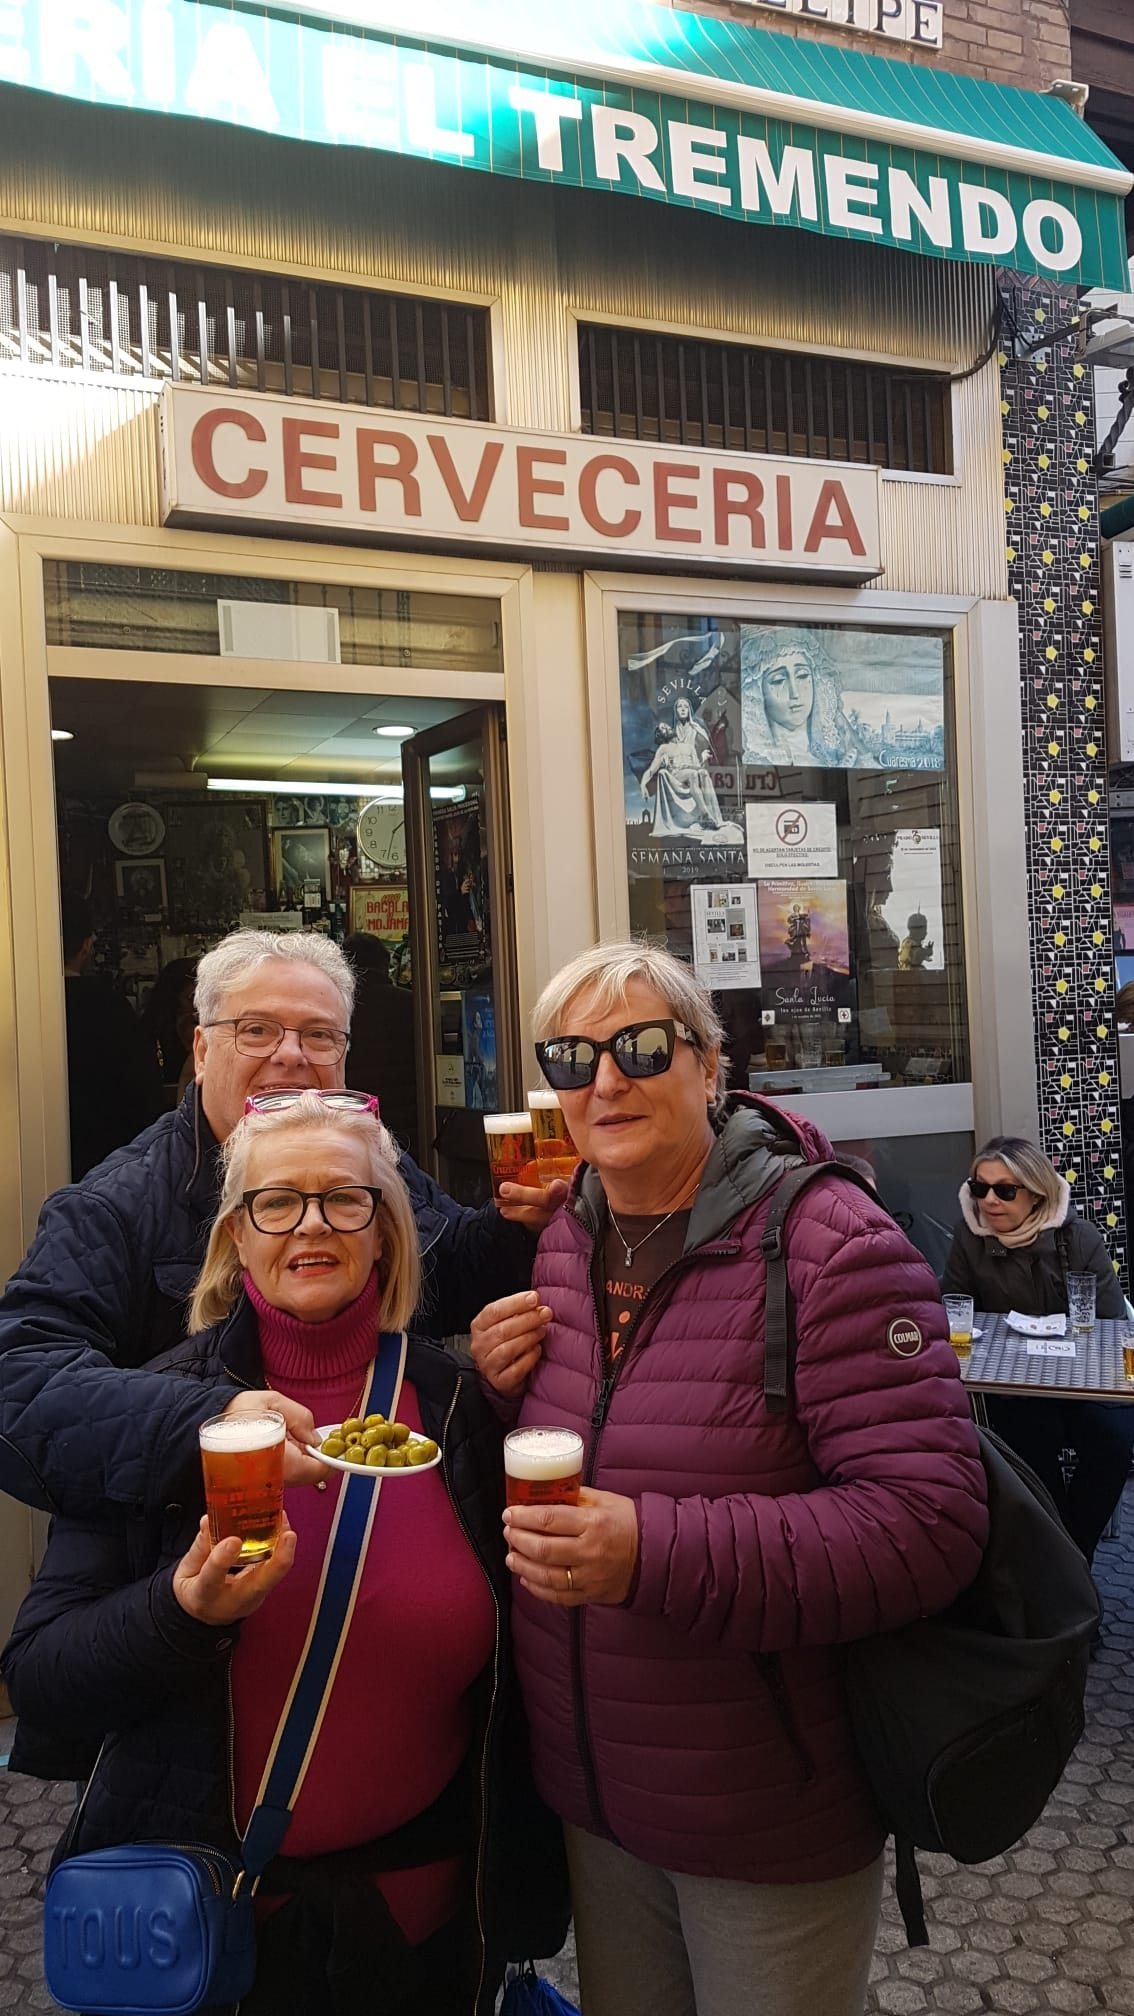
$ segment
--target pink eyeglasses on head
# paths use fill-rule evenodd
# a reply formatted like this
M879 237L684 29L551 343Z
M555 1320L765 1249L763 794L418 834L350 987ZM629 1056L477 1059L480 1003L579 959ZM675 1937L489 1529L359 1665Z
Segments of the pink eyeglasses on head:
M247 1096L244 1105L244 1115L273 1113L285 1110L304 1098L315 1098L333 1111L367 1112L377 1118L379 1114L379 1101L375 1095L343 1088L325 1090L316 1088L298 1088L294 1090L280 1090Z

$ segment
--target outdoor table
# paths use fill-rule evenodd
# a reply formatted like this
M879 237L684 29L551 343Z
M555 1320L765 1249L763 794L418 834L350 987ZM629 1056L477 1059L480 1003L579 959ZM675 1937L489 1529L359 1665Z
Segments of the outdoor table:
M1134 1402L1134 1383L1126 1383L1123 1368L1123 1338L1134 1335L1134 1325L1127 1318L1096 1321L1092 1332L1071 1334L1061 1341L1075 1343L1075 1355L1041 1355L1028 1352L1029 1338L1010 1329L1005 1314L976 1312L973 1325L983 1333L974 1339L970 1356L958 1360L963 1381L973 1394L977 1419L983 1418L980 1396L993 1394Z

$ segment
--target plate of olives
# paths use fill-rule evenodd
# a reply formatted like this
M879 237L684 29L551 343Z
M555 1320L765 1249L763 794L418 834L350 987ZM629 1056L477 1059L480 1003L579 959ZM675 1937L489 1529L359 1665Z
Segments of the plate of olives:
M380 1413L364 1417L351 1417L341 1423L317 1427L318 1445L308 1445L308 1453L329 1467L349 1473L381 1478L419 1474L438 1465L442 1457L437 1442L409 1429L404 1423L386 1420Z

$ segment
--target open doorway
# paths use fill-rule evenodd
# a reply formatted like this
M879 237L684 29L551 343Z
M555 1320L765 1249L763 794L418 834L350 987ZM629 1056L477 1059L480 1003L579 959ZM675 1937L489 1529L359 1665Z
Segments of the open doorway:
M480 1126L452 1122L498 1103L494 1044L514 1019L509 915L495 915L494 890L507 886L507 808L503 766L484 750L498 708L471 716L458 700L151 680L53 677L50 682L68 1039L69 1109L73 1181L179 1100L192 1075L193 989L197 958L235 927L321 931L343 945L360 978L346 1082L378 1096L383 1118L401 1144L463 1201L478 1202L490 1194ZM455 916L450 856L459 842L464 932ZM406 804L402 751L420 752L405 764L417 812Z

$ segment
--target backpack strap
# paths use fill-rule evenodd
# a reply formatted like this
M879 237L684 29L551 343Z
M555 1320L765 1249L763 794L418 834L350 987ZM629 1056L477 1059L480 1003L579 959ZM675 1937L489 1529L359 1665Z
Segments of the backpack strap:
M895 1835L895 1891L909 1947L929 1945L929 1936L924 1913L924 1902L914 1845L907 1837Z
M797 1342L785 1247L786 1221L798 1197L815 1181L834 1175L859 1188L876 1203L880 1200L872 1185L861 1175L836 1159L799 1165L787 1171L778 1183L759 1243L766 1263L764 1399L770 1413L785 1413L793 1379Z

